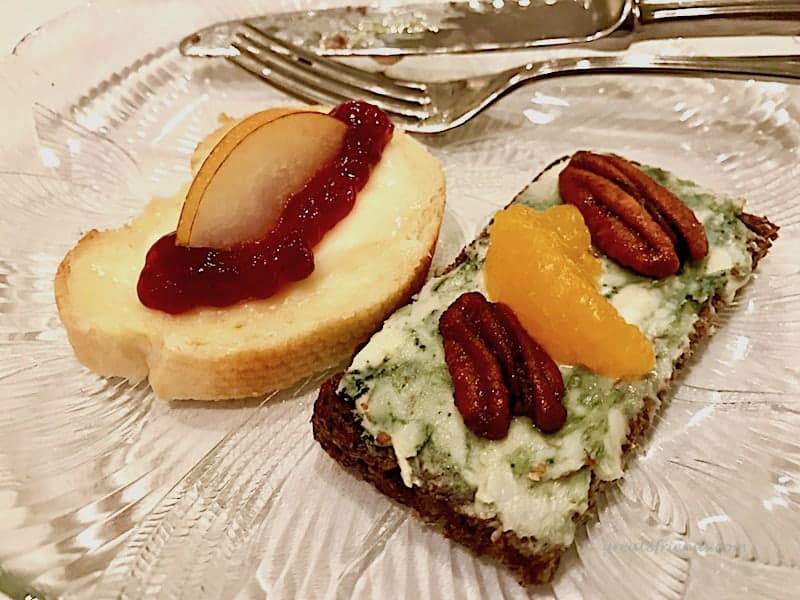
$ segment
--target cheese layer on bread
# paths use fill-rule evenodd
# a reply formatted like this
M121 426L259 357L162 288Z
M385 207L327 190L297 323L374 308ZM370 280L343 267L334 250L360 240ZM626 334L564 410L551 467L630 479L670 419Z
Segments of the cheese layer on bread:
M380 433L389 434L405 485L438 485L462 499L464 512L485 519L495 519L499 530L514 532L546 546L569 546L576 530L575 517L587 511L591 477L609 481L621 477L623 448L631 421L669 384L678 358L688 349L698 315L716 296L728 301L748 281L753 267L747 245L754 235L737 217L742 208L742 201L715 195L659 169L645 168L645 172L678 195L704 223L710 245L709 257L695 263L687 262L678 274L660 281L642 277L602 257L601 291L628 322L638 326L653 344L657 365L647 376L634 382L614 381L578 367L560 365L566 388L564 401L569 421L556 434L544 435L525 417L514 417L507 437L497 442L478 437L467 429L454 405L452 380L445 362L438 324L441 313L463 292L484 290L482 267L489 241L485 235L466 248L466 259L451 271L428 282L412 303L395 313L356 357L337 388L340 395L352 399L366 433L375 438ZM558 174L566 162L552 166L514 200L539 211L562 202L558 192Z
M222 399L258 395L285 386L348 357L419 284L428 268L444 210L444 177L437 161L417 142L397 129L350 213L328 233L315 249L315 270L307 279L293 284L269 299L245 302L221 309L207 308L175 316L142 306L135 289L147 250L158 238L175 229L186 190L172 198L154 200L128 225L114 231L92 231L66 256L58 271L55 286L60 315L79 361L102 375L121 376L136 381L148 376L156 394L164 398ZM210 137L221 137L224 128ZM204 144L206 153L214 145Z

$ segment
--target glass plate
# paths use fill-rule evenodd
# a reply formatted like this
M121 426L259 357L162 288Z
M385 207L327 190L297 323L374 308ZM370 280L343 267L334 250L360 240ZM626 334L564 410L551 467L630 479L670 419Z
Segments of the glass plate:
M798 184L798 91L787 85L665 78L585 77L550 81L521 89L461 129L442 136L421 138L441 160L448 178L449 201L435 264L446 265L490 217L551 160L580 148L604 149L667 168L716 190L746 197L749 211L767 215L782 227L780 238L752 283L719 318L719 330L693 363L627 473L599 502L598 518L579 533L552 586L524 590L510 576L421 525L407 511L341 471L313 441L309 421L318 379L263 400L215 404L161 402L146 385L97 377L76 363L56 313L51 282L60 259L84 231L124 224L154 195L171 193L189 176L188 157L222 112L239 115L289 100L224 62L182 59L173 45L184 34L212 21L312 5L299 2L154 2L109 0L88 4L36 30L0 68L0 128L4 136L0 156L0 589L15 597L157 598L481 598L623 598L790 597L800 589L800 409L798 391L800 311L800 212L795 195ZM392 71L441 77L525 62L527 53L403 60ZM677 40L649 47L691 53L697 46Z

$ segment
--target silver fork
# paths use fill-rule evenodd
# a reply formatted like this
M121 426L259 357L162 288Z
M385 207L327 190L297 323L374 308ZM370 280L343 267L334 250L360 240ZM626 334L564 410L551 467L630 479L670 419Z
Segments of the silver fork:
M501 97L522 84L554 77L592 73L652 73L751 79L800 81L800 55L728 57L678 57L626 54L553 59L533 62L495 74L445 82L428 83L394 79L382 74L368 72L312 53L244 23L232 45L239 53L227 59L279 89L306 102L331 105L350 99L362 99L374 104L389 114L405 130L420 133L440 133L462 125Z

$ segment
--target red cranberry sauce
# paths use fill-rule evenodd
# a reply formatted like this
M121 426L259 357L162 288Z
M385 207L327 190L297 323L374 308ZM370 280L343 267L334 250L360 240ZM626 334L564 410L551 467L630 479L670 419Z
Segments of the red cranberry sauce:
M350 126L341 153L334 161L322 169L300 190L288 198L276 225L264 238L225 249L177 246L175 233L168 234L157 241L149 251L137 285L138 298L145 306L172 314L182 313L198 307L226 307L247 299L262 299L273 295L289 283L307 278L314 270L313 249L323 236L351 211L358 193L364 186L392 136L393 125L381 110L365 102L353 101L336 106L329 114Z

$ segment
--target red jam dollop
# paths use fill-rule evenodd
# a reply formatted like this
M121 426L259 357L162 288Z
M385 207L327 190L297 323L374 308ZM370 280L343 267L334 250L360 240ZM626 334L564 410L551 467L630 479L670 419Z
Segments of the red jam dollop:
M149 250L137 286L139 300L147 307L172 314L179 314L198 307L226 307L245 300L271 297L288 284L308 277L315 270L313 249L329 230L352 211L358 193L367 183L372 169L380 160L384 149L390 140L394 127L384 112L372 105L361 101L350 101L335 107L330 114L349 126L341 152L336 159L319 171L303 188L288 198L274 228L261 239L224 249L178 246L174 232L161 237Z

